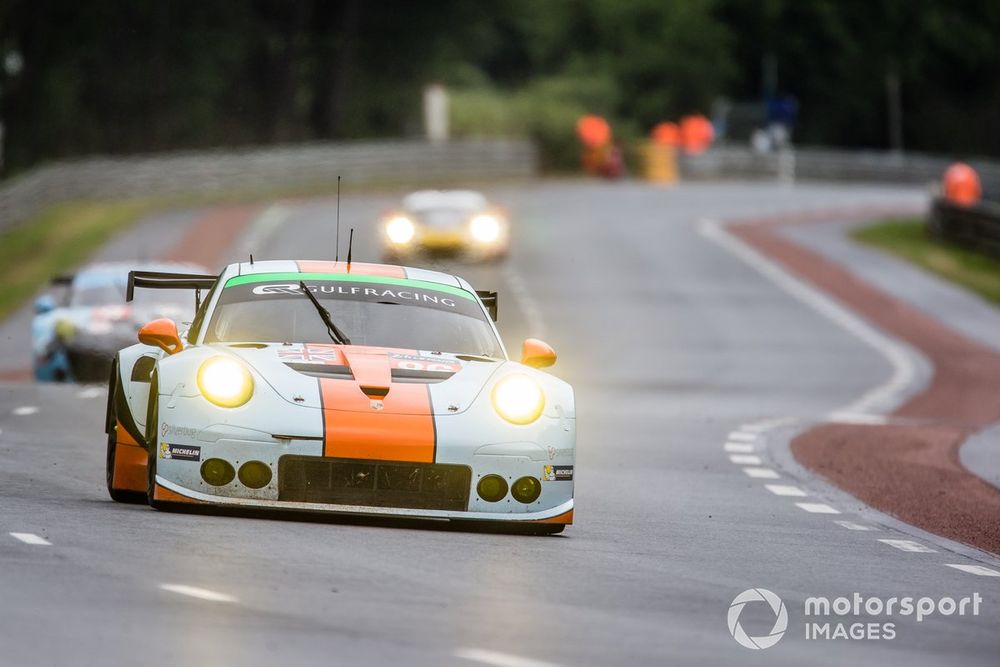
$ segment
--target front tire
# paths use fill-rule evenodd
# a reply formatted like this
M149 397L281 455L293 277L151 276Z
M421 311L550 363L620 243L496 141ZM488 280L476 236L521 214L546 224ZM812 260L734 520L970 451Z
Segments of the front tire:
M108 403L106 419L107 441L106 466L106 482L109 495L115 502L130 503L142 503L145 499L142 493L132 491L115 489L113 485L117 450L117 437L116 392L118 387L117 378L117 363L112 365L108 391Z

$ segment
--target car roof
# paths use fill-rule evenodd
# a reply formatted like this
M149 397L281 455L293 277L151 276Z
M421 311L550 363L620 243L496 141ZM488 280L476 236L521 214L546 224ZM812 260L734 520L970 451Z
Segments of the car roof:
M488 206L487 199L479 192L468 190L423 190L412 193L403 198L403 208L410 210L421 210L439 208L481 209Z
M474 292L469 283L460 277L445 273L421 268L376 263L352 262L349 272L347 263L343 261L338 262L326 260L258 260L253 263L245 262L228 265L222 275L227 280L233 276L268 273L334 274L341 273L349 273L355 276L373 276L425 281L459 288Z

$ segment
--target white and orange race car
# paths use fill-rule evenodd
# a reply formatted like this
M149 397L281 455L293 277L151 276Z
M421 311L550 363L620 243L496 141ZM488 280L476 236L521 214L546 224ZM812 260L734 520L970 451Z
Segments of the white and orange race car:
M438 272L387 265L315 261L262 261L229 265L219 276L132 272L128 296L137 288L195 289L208 291L189 329L181 336L174 322L160 318L140 329L139 343L118 352L110 380L107 422L107 486L115 501L142 500L159 509L189 504L501 523L540 533L558 533L574 519L575 403L570 385L538 369L552 365L557 357L549 345L533 339L525 341L520 363L509 359L495 327L496 293L477 292L463 279Z

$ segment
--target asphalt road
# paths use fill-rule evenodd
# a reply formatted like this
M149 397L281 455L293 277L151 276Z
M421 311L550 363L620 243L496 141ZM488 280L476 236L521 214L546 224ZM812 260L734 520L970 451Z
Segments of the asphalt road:
M103 391L69 386L3 385L0 395L0 664L366 664L434 665L783 664L996 664L1000 649L1000 580L949 566L1000 568L997 559L919 532L863 507L797 467L787 454L788 436L886 382L893 369L882 355L703 232L704 222L821 208L920 203L919 191L860 187L696 184L664 190L640 185L569 182L489 191L515 216L515 247L507 265L453 268L479 287L500 290L501 330L513 357L524 335L543 336L561 355L553 372L575 384L578 402L577 523L555 538L479 534L404 526L174 514L112 503L104 491ZM248 234L256 257L319 259L333 256L333 201L285 204ZM802 605L809 596L852 596L856 591L866 598L983 596L978 615L883 616L806 619ZM730 604L739 593L758 586L775 592L787 605L788 631L775 647L755 652L735 642L726 623ZM373 219L396 200L393 196L350 196L342 202L342 228L356 227L355 259L377 259ZM806 639L806 621L894 623L895 639ZM747 605L739 622L751 637L769 634L776 617L762 602ZM793 487L805 497L776 495L765 484ZM917 390L927 375L916 372L900 395Z

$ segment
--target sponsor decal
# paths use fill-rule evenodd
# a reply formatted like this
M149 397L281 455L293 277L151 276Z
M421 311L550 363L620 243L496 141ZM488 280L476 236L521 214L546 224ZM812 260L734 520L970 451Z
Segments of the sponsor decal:
M339 365L343 363L340 355L337 350L325 345L319 345L305 344L291 347L287 349L280 349L278 352L278 359L287 363L305 363L325 365Z
M161 426L161 437L173 436L177 436L189 438L195 438L200 430L198 429L181 426L177 426L164 422Z
M384 404L382 400L374 399L370 401L371 408L376 411L380 411L384 409Z
M571 481L573 478L573 472L574 466L545 465L543 471L543 481Z
M557 457L565 456L569 456L573 454L573 448L556 448L551 446L547 446L547 451L549 459L552 460Z
M161 459L167 459L189 461L200 461L200 446L179 445L162 442L159 449Z
M372 299L392 299L403 301L440 305L450 308L456 308L456 301L451 297L439 294L434 294L416 289L409 289L400 287L348 285L327 283L306 285L311 292L318 295L333 295ZM298 294L302 291L299 285L291 283L283 284L274 283L259 285L251 289L254 295Z

